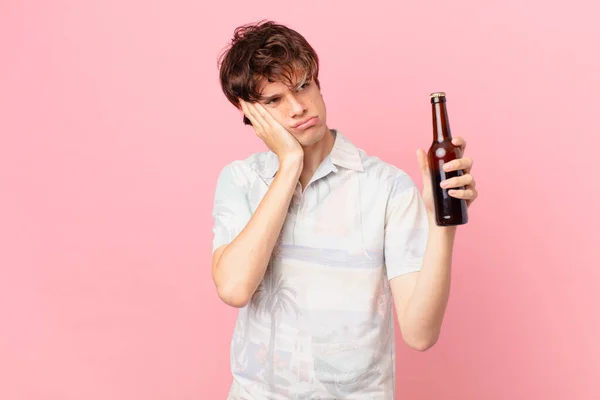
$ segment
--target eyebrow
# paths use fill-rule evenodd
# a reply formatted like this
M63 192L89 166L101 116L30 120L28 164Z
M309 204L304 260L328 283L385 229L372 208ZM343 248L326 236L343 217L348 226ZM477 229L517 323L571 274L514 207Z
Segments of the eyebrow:
M281 94L277 93L269 96L262 96L261 94L261 100L268 103L269 102L276 98L281 97ZM296 85L296 89L308 82L308 79L304 78Z
M272 94L274 95L266 96L261 96L261 101L269 103L267 102L269 102L276 98L280 97L280 94Z

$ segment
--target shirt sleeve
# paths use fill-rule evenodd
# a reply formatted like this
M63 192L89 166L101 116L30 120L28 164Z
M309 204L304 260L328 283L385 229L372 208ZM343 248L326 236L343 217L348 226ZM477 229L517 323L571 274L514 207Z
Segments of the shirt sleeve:
M218 177L214 197L212 216L213 218L213 227L212 231L213 235L212 251L223 245L228 244L241 232L248 222L251 216L251 212L247 196L246 186L246 180L244 176L234 164L229 164L223 168Z
M384 236L384 257L388 280L410 272L420 271L427 243L429 224L426 209L419 191L410 176L401 171L398 171L389 196L386 208Z

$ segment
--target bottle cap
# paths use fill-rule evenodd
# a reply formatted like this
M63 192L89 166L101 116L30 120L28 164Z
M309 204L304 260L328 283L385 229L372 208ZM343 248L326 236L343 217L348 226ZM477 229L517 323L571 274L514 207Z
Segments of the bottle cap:
M430 100L431 104L441 103L445 103L446 101L446 96L445 92L435 92L430 94Z

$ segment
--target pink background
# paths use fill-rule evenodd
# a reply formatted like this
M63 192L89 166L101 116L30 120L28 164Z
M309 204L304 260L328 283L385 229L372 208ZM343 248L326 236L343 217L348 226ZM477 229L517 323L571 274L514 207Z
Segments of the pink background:
M360 147L406 170L420 183L415 150L431 143L430 91L446 90L453 134L466 137L481 196L470 211L471 223L460 229L456 245L452 292L442 337L431 351L420 353L398 346L398 399L600 399L599 225L597 123L600 86L600 39L595 2L504 1L370 1L357 8L344 1L273 2L269 1L210 2L206 1L3 1L0 7L0 398L4 400L41 400L224 399L229 386L229 344L236 312L219 301L210 276L212 195L217 174L224 164L265 148L219 91L216 59L237 25L269 17L299 30L314 45L322 60L321 78L331 126L339 129Z

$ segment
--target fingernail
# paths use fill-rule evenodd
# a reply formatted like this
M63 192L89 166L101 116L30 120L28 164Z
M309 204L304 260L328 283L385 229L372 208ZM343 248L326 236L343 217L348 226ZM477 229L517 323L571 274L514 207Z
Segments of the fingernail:
M441 182L440 185L442 188L446 188L448 186L448 182L449 181L445 180Z
M444 164L443 169L447 171L451 169L452 165L451 161L450 163L448 163Z

